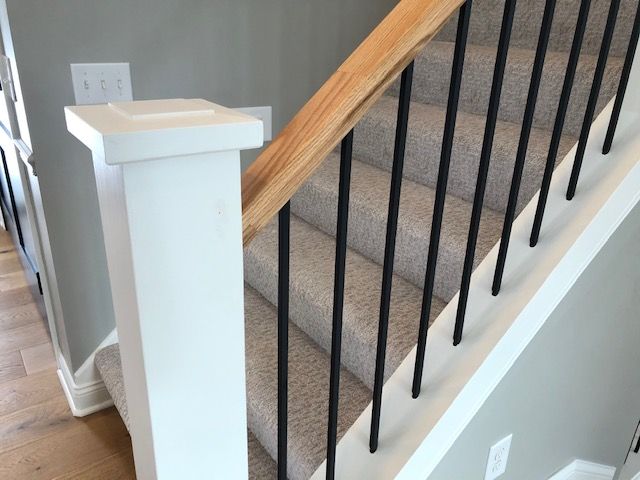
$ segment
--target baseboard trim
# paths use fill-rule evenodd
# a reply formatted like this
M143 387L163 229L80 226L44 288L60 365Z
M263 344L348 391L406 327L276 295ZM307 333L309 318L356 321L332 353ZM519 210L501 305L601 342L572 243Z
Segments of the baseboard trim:
M550 480L612 480L616 472L616 468L614 467L598 464L581 460L576 460L548 479Z

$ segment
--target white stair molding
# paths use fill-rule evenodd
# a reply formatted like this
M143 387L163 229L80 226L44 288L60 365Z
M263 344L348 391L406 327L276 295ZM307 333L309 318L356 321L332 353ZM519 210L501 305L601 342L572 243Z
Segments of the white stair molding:
M71 107L65 109L68 130L92 151L122 361L137 479L212 478L247 478L247 449L243 293L243 273L240 150L262 146L263 124L254 118L203 100L176 99Z
M616 472L616 468L614 467L598 464L581 460L576 460L550 478L549 480L612 480Z

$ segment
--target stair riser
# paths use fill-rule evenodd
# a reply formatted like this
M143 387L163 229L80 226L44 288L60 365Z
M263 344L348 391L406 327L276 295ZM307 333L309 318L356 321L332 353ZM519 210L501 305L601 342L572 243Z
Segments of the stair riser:
M417 59L412 100L446 107L454 43L432 42ZM495 48L475 47L467 50L459 107L462 111L485 116L488 108L495 61ZM509 55L504 78L499 115L500 120L520 124L524 114L534 57L533 50L512 50ZM543 129L551 130L554 123L567 65L567 54L549 54L546 60L533 125ZM566 119L564 133L569 135L578 136L584 117L584 113L592 82L597 58L593 56L582 56L578 66ZM597 114L616 93L623 61L620 57L611 57L607 65L596 112ZM396 94L398 87L397 81L390 91Z
M396 238L396 249L394 267L395 272L412 283L418 288L423 289L427 258L431 222L432 198L418 198L405 190L401 198L400 215ZM349 214L349 230L348 243L350 247L380 265L383 265L387 222L385 209L374 209L367 199L352 192ZM304 186L292 200L292 208L295 214L319 228L329 235L335 235L337 204L337 192L315 184L313 180ZM448 301L459 291L464 257L464 241L451 241L452 233L440 243L439 255L434 290L436 296ZM463 240L466 236L471 213L469 208L462 211L456 211L448 206L445 210L445 228L457 230L456 240ZM488 232L483 221L476 265L486 255L500 235L498 231ZM421 218L403 216L403 212L409 204L424 204L423 214ZM380 196L388 199L388 194L381 190Z
M411 112L405 156L404 177L432 188L436 187L441 150L445 110L414 103ZM390 172L393 159L393 141L395 133L397 101L384 97L359 124L356 128L354 139L354 154L361 160ZM480 116L461 114L458 121L448 184L448 193L468 201L473 201L483 136L484 121ZM496 133L485 198L485 205L493 210L504 212L506 208L520 133L520 126L501 122ZM539 189L548 152L550 133L540 130L533 130L531 136L519 198L518 213ZM562 159L576 142L573 137L563 136L557 159Z
M326 424L328 412L330 362L327 354L293 324L289 324L288 455L288 479L308 479L326 456ZM277 349L276 345L277 333L276 310L252 289L245 289L246 316L247 386L247 404L248 426L272 458L277 458ZM341 374L341 405L338 429L338 438L342 437L370 400L370 391L348 372L343 370Z
M335 248L334 240L306 225L301 232L300 219L292 223L290 290L290 319L328 353L331 348L333 293L333 252ZM376 341L380 298L381 268L350 250L347 257L342 345L342 364L369 388L373 387L376 351ZM421 291L398 276L394 276L386 367L386 377L390 376L415 344L420 310ZM245 251L245 280L270 302L277 305L277 256L275 252L276 229L271 224ZM445 305L436 300L432 317L436 316Z
M495 46L499 35L501 16L504 6L504 0L475 0L472 14L469 42L478 45ZM521 1L517 5L512 36L512 46L522 48L531 48L537 43L544 7L544 1ZM571 45L580 3L579 0L558 0L549 47L550 51L568 52ZM584 53L596 55L601 45L603 31L610 4L610 0L593 0L584 41ZM617 25L612 44L612 56L624 56L626 49L638 0L622 0ZM448 22L437 38L448 41L455 41L457 16Z

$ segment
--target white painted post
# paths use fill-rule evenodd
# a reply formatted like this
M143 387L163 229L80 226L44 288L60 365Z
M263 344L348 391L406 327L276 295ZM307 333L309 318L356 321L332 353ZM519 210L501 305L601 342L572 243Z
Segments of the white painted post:
M121 355L137 475L138 479L195 479L214 478L239 479L248 477L245 380L240 149L259 147L264 140L261 121L203 100L178 99L70 107L65 108L68 130L92 150Z

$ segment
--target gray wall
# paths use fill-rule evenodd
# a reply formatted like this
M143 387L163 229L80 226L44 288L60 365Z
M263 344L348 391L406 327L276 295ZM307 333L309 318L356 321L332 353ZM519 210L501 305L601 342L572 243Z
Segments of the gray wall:
M201 97L229 106L274 105L274 131L278 131L305 101L393 6L396 0L114 0L102 1L69 0L8 0L8 10L38 171L70 348L65 354L75 370L113 328L114 324L95 186L89 152L67 133L64 124L63 107L74 103L69 63L131 61L134 98Z
M504 480L544 480L576 458L619 467L624 461L640 415L637 401L640 397L640 351L638 347L640 334L640 205L636 207L555 310L543 328L457 440L429 479L483 479L489 450L494 443L513 432L513 441Z

